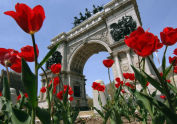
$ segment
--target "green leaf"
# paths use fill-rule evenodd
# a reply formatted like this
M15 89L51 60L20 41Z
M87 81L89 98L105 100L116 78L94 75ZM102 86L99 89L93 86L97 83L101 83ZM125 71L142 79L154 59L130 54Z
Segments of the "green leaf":
M104 118L104 116L103 112L102 112L98 109L95 107L92 108L95 109L102 118Z
M158 112L152 120L152 124L164 124L165 120L165 116L160 112L161 113Z
M152 95L150 96L155 97L157 93L157 90L155 90L152 94Z
M31 71L28 65L24 59L22 57L22 80L24 87L25 88L27 93L28 93L29 99L33 107L37 107L37 90L35 82L36 84L36 77Z
M50 113L45 109L38 107L37 106L36 113L37 116L43 124L50 124L51 122L50 117Z
M172 68L173 66L173 64L172 64L164 71L163 76L166 77Z
M49 90L49 97L47 95L47 100L48 102L50 97L50 101L54 100L53 99L53 79L52 82L50 86L50 88L49 86L47 90Z
M147 81L149 81L151 85L152 85L158 90L162 93L164 94L164 90L161 88L161 84L156 80L151 77L145 72L142 72L145 74Z
M11 116L12 122L14 124L30 124L31 120L31 117L25 112L21 110L14 108L12 108L12 118Z
M5 98L9 100L11 99L10 90L8 82L7 77L3 76L3 89L2 93Z
M134 94L136 95L137 99L141 101L144 105L144 106L148 111L151 117L153 117L154 116L152 110L151 102L140 94L140 93L136 91Z
M20 92L21 97L19 105L19 109L23 109L22 108L24 104L25 97L21 91Z
M146 79L142 73L137 70L134 66L130 66L133 68L135 75L135 77L139 82L144 89L146 87L146 83L147 83Z
M78 115L80 111L79 110L78 108L77 111L76 109L73 113L72 120L73 124L77 118Z
M121 89L122 89L122 85L120 85L118 89L117 87L114 97L114 99L117 103L118 102Z
M63 101L64 105L66 105L68 100L68 93L69 87L68 85L65 93L64 92Z
M162 63L162 69L163 73L165 73L166 65L166 53L168 46L166 46L165 49L163 56Z
M148 96L141 93L138 93L142 96L140 97L145 97L142 99L148 99L150 103L154 105L157 109L163 113L168 120L170 120L170 124L176 124L177 120L177 115L172 111L163 103L154 99L153 98Z
M37 68L39 69L49 58L56 50L61 42L57 44L46 54L46 55L40 63L39 63Z
M164 54L162 61L162 66L163 74L165 72L166 64L166 58Z
M110 116L112 112L111 108L110 110L106 111L104 119L104 123L106 124L108 119L109 119Z
M175 88L172 84L168 83L167 84L170 88L172 90L177 94L177 91L176 86Z
M117 110L113 110L111 114L110 120L111 124L122 124L121 116L120 115Z

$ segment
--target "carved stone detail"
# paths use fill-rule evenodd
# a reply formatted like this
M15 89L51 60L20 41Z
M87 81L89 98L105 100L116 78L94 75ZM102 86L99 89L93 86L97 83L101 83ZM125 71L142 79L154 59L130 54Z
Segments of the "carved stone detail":
M127 62L126 64L123 64L121 65L123 73L124 72L128 72L129 71L129 67Z
M92 36L88 38L87 37L87 41L92 40L100 40L106 42L108 41L107 36L107 31L106 31L99 33Z

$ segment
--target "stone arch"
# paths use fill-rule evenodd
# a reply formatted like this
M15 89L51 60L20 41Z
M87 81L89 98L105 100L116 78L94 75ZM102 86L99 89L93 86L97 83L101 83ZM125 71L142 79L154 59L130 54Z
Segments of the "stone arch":
M83 69L85 64L90 57L94 54L102 51L107 51L110 55L112 52L112 51L109 46L105 42L98 40L90 40L86 42L81 44L76 48L75 49L71 55L68 63L68 71L72 71L77 72L82 74L83 73Z
M62 42L58 49L61 53L63 57L62 63L63 63L61 74L61 78L63 79L65 84L69 84L74 90L74 93L78 91L80 95L73 94L74 99L72 102L72 106L87 107L87 101L85 89L85 83L86 79L83 73L84 66L90 56L94 54L102 51L106 51L110 54L112 59L114 59L115 63L112 68L113 70L114 77L122 77L122 61L124 65L124 61L126 56L127 57L126 61L129 61L125 65L127 66L131 64L137 63L137 56L129 51L127 53L127 46L125 45L123 40L115 41L111 38L110 29L110 25L118 21L118 19L125 15L131 15L137 23L138 26L141 25L141 19L139 14L138 7L136 1L132 0L113 0L104 6L104 11L100 12L89 18L68 32L64 32L58 35L51 40L51 45L48 46L49 49L53 48L57 43ZM120 52L124 52L127 54L122 56ZM122 58L121 62L119 58L119 52ZM45 75L41 74L42 78L45 79ZM50 76L50 73L46 74Z

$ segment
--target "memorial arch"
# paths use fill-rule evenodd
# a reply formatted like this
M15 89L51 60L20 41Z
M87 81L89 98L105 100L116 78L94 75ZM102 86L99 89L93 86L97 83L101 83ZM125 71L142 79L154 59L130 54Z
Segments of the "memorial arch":
M121 19L128 16L132 18L136 23L137 27L142 25L140 16L137 5L136 0L113 0L103 6L103 11L97 13L81 23L70 31L66 33L64 32L60 34L51 40L51 45L47 47L50 49L55 46L59 41L60 44L57 50L63 55L62 62L62 70L61 74L63 82L66 84L70 84L74 91L74 100L71 104L74 106L79 104L80 107L86 107L87 105L85 82L86 80L83 74L83 69L85 64L91 55L102 51L106 51L111 55L108 57L114 59L115 62L113 66L112 66L114 77L118 77L123 78L122 75L123 72L132 72L130 65L135 65L133 66L138 67L138 56L131 50L125 45L123 38L117 41L115 39L111 34L111 30L110 25L117 22ZM147 62L145 69L151 74L151 70ZM44 74L41 74L42 78L43 86L46 86ZM54 76L49 70L47 73L50 79ZM45 96L41 95L41 100L45 100Z

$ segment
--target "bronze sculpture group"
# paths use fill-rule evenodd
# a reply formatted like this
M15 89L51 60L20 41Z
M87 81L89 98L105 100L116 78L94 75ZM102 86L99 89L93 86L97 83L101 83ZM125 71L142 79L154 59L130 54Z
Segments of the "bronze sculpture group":
M91 13L86 7L85 12L84 16L81 12L79 13L80 17L81 18L79 18L75 16L74 19L74 24L73 22L74 26L75 27L90 17L95 14L103 10L103 6L97 6L96 8L94 4L93 6L93 10Z
M110 33L112 37L114 40L114 41L118 41L123 38L124 38L124 36L128 35L133 31L135 30L137 26L136 21L135 22L131 16L123 16L122 19L118 20L118 23L114 23L110 25L110 29L111 29Z

